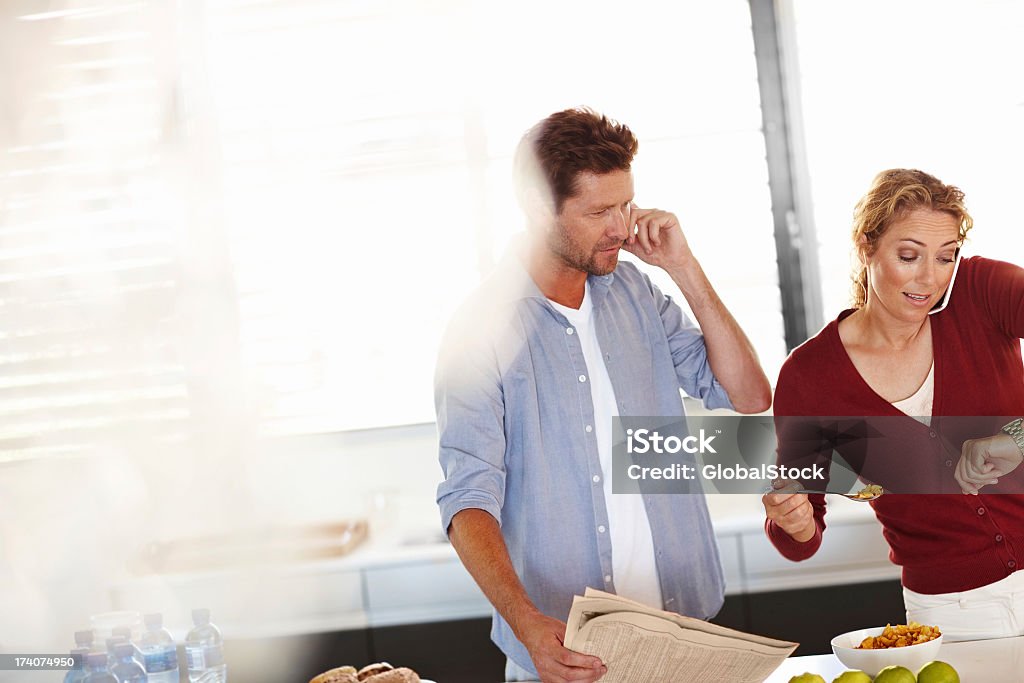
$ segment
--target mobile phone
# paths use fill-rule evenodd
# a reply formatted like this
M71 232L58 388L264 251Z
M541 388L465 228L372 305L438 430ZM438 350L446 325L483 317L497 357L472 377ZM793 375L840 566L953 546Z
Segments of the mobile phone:
M929 311L929 314L937 313L945 309L949 302L961 259L962 248L957 248L955 255L954 267L951 279L942 299Z

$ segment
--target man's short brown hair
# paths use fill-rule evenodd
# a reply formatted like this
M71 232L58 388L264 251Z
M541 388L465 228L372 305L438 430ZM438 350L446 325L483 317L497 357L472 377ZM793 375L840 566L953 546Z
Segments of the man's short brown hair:
M529 129L519 143L515 157L515 179L520 203L525 207L529 188L537 188L548 198L555 213L560 212L565 201L577 192L576 182L580 173L587 172L601 174L619 170L628 171L638 148L638 141L628 127L585 107L577 107L552 114Z

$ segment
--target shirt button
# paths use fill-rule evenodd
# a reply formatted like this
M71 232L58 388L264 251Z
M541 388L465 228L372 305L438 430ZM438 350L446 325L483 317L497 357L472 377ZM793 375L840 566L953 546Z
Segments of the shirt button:
M572 327L568 327L567 329L566 327L566 332L568 335L572 335L574 332L574 331Z
M601 533L605 533L606 531L606 527L603 525L599 525L598 527L598 531Z
M582 383L586 381L586 376L584 375L580 375L579 378L579 382L581 382Z
M610 575L605 575L604 579L606 583L611 583L612 579L612 576Z
M599 483L601 479L599 475L594 475L593 478L593 482L595 483Z
M586 425L585 430L588 433L592 432L593 430L592 426L590 425Z
M945 462L945 466L950 467L953 465L952 460L946 460Z
M986 511L985 508L981 507L980 506L977 510L978 515L984 515Z
M1003 541L1003 537L1001 534L997 534L995 537L995 541L998 543Z

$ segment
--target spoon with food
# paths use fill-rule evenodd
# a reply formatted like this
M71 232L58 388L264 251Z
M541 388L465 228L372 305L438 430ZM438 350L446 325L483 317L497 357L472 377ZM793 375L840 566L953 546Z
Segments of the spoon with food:
M854 493L840 493L836 492L806 489L801 486L800 482L794 481L777 480L773 482L773 486L766 490L765 493L788 493L811 494L821 494L832 493L859 502L869 502L875 500L884 494L884 490L882 486L875 484L868 484Z

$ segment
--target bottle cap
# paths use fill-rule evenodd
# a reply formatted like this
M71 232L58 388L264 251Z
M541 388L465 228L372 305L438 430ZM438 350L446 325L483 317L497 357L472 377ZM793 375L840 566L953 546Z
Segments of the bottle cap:
M114 655L119 658L134 656L134 646L128 642L120 642L114 646Z
M86 657L85 661L87 666L94 668L103 666L104 668L107 664L107 655L104 653L89 653Z
M144 622L147 628L151 630L157 630L162 628L162 613L151 613L144 615Z
M197 626L205 625L210 623L210 612L208 608L197 608L192 610L192 616L194 624Z
M92 630L84 630L80 631L76 631L74 635L75 642L77 645L84 646L92 644L94 640L94 635Z

